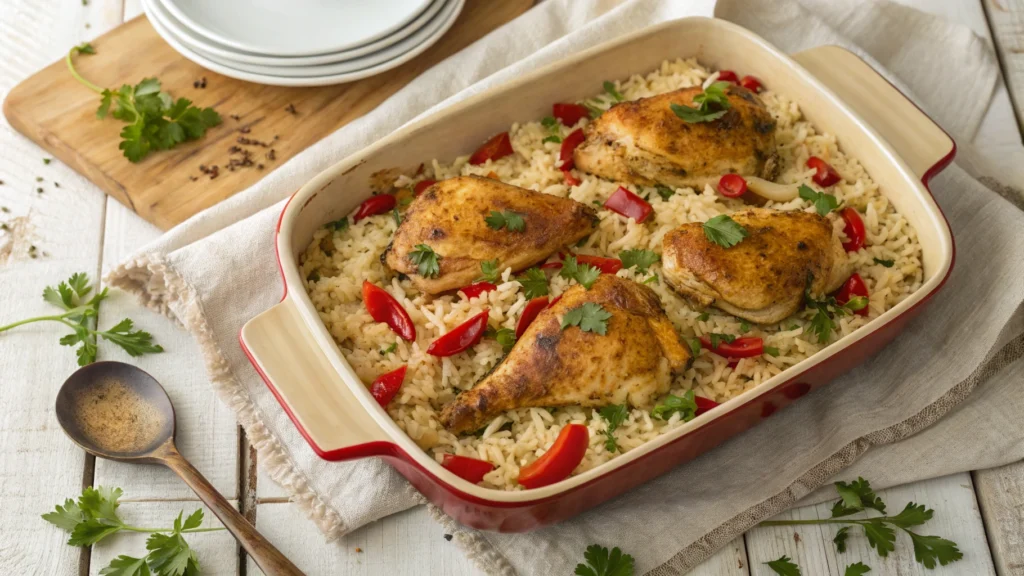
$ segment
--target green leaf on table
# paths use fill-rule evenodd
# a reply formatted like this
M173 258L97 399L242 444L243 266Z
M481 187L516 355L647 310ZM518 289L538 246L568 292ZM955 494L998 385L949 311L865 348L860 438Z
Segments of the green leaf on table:
M763 563L781 576L801 576L801 572L799 566L791 561L789 557L785 555L776 560Z

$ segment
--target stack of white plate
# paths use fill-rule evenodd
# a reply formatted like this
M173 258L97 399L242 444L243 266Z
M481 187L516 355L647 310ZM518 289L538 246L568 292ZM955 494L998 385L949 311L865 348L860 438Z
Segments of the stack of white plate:
M148 18L161 37L186 58L212 71L238 79L264 84L287 86L314 86L344 83L375 75L398 66L423 52L448 31L463 8L463 0L141 0Z

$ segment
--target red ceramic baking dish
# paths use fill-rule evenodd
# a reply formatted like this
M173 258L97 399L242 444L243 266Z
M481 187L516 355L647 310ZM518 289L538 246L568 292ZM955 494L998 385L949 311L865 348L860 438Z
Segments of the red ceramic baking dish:
M893 339L944 283L953 266L954 246L948 223L926 187L927 180L950 162L956 149L952 139L898 91L855 55L837 47L817 48L789 57L745 29L717 19L687 18L661 24L583 52L476 95L410 125L324 171L295 193L281 214L275 243L286 292L281 302L248 322L241 331L241 344L275 396L316 453L329 461L382 456L426 497L463 524L480 529L512 532L530 530L569 518L686 462L768 417L816 387L858 365ZM656 69L664 59L694 56L708 68L753 71L765 82L792 97L809 120L822 130L836 135L843 150L860 161L897 209L917 231L923 251L924 282L917 292L852 334L728 402L643 445L583 473L539 489L506 492L469 483L446 470L412 441L376 402L340 352L306 294L297 261L320 226L346 215L371 194L370 179L382 170L411 174L421 162L464 155L514 122L547 116L552 102L577 100L601 91L603 79L622 78Z

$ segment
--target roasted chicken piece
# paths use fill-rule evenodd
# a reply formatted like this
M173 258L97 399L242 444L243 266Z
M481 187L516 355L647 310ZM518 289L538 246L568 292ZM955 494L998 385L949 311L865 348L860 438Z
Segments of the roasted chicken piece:
M511 267L515 272L542 261L561 248L575 243L595 231L598 219L593 208L572 200L532 191L488 178L473 176L460 176L435 183L420 194L410 205L381 259L393 270L408 275L417 288L427 293L435 294L469 285L481 275L481 262L496 259L501 269ZM420 275L421 245L425 245L437 255L438 271ZM510 222L497 228L486 220L493 212L521 217L521 227Z
M688 223L666 234L663 241L663 276L670 286L693 303L702 307L711 305L740 318L763 325L778 322L796 312L801 306L809 275L814 275L809 289L815 297L837 290L853 271L840 240L829 220L815 213L787 212L761 208L755 208L731 214L732 219L746 229L748 236L736 245L726 249L705 237L702 223Z
M661 306L657 295L646 286L610 275L601 275L588 291L581 284L570 287L558 302L539 314L504 360L472 389L462 393L443 409L440 422L454 434L475 431L504 411L517 408L577 405L590 407L627 403L633 406L647 406L669 389L672 373L685 369L691 358L688 348L683 345ZM562 329L562 319L569 311L594 302L610 314L604 335L573 326Z
M651 97L617 104L585 127L585 141L573 152L577 169L614 181L626 181L645 186L660 184L678 187L701 187L728 172L774 180L780 165L776 150L774 134L775 122L757 95L745 88L731 84L725 91L730 107L725 115L713 121L689 123L678 117L669 106L673 103L697 108L692 99L703 91L700 87L687 88Z

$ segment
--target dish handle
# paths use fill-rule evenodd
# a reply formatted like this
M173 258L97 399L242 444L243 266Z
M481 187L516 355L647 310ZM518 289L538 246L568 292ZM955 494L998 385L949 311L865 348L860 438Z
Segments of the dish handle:
M890 144L907 164L925 182L951 161L956 149L955 141L936 123L894 86L857 55L840 46L820 46L798 53L791 57L834 92Z
M343 460L393 453L396 447L336 370L303 320L293 299L287 298L247 322L240 331L240 342L243 350L289 417L319 456L329 460Z

